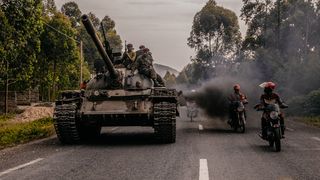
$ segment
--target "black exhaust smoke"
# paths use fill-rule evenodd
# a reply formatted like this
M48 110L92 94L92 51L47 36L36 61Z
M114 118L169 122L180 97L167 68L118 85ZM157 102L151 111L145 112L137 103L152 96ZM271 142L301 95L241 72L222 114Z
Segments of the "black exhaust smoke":
M249 101L249 105L247 105L247 109L259 102L259 97L262 92L262 89L258 87L260 81L257 81L252 78L248 78L232 77L218 77L208 82L203 86L195 92L186 94L187 99L194 100L200 108L201 108L205 111L207 115L214 119L220 119L222 120L228 117L229 113L229 104L228 97L234 92L233 87L236 84L240 84L241 88L241 92L247 96Z

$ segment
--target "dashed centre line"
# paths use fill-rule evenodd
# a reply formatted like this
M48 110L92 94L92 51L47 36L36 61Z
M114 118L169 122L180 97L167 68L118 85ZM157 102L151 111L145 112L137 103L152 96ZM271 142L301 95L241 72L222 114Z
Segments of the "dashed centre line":
M203 125L199 124L199 129L200 131L204 130Z
M11 168L0 173L0 177L11 172L18 170L31 165L43 160L43 158L39 158L37 159L24 164L17 166L13 168Z
M320 142L320 138L318 137L311 137L311 139L315 140Z
M199 174L199 180L209 180L209 176L208 167L207 159L200 159Z
M112 131L117 131L115 130L119 129L119 127L115 127L110 130Z

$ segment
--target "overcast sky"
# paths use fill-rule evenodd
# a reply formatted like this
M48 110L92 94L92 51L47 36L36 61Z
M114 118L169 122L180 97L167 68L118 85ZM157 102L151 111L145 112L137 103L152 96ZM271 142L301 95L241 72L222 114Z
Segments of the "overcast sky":
M187 46L187 39L189 36L191 29L194 15L204 6L207 0L89 0L73 0L76 2L83 13L93 12L95 14L101 19L106 15L110 16L116 23L116 28L123 41L125 40L130 43L133 43L134 47L137 49L140 44L146 45L152 52L156 63L158 63L172 67L180 71L184 66L190 62L190 56L194 56L194 51ZM242 4L242 0L215 0L219 5L232 10L239 16ZM56 0L57 7L60 9L63 4L71 0ZM245 31L245 24L240 20L240 24L242 35Z

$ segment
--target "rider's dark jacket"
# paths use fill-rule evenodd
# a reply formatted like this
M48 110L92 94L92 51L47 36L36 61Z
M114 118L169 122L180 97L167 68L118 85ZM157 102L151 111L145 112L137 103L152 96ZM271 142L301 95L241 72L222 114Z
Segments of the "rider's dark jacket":
M273 104L277 103L278 105L282 105L283 103L283 102L278 94L274 93L270 93L272 94L262 94L260 98L260 101L261 105L265 106L269 104Z

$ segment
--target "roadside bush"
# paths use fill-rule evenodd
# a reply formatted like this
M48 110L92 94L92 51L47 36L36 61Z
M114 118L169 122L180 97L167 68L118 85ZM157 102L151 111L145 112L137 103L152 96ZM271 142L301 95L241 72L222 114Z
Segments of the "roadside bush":
M291 116L302 116L306 114L304 106L305 106L306 98L307 100L306 96L298 96L293 98L288 101L289 108L287 110L286 108L286 113Z
M310 92L308 95L304 96L298 96L293 98L288 101L289 107L286 111L287 111L288 115L295 116L310 116L314 117L316 116L320 116L320 89Z
M320 128L320 116L316 117L305 117L301 119L301 121L309 125L310 125Z
M308 94L306 100L304 108L308 115L311 116L316 116L320 115L320 89L318 90L312 91L312 92Z

